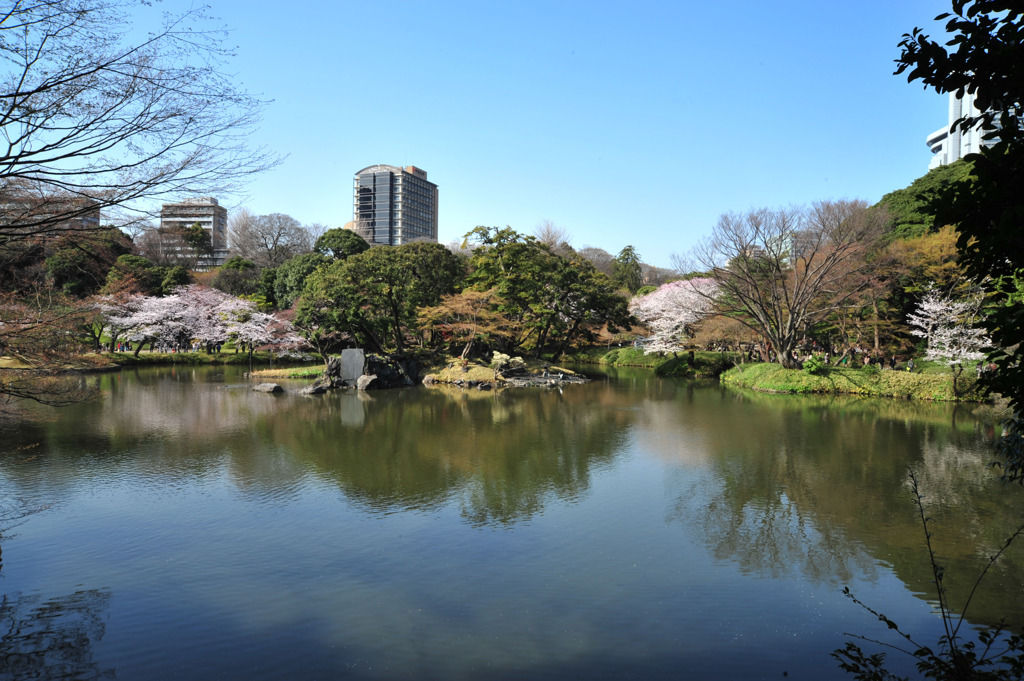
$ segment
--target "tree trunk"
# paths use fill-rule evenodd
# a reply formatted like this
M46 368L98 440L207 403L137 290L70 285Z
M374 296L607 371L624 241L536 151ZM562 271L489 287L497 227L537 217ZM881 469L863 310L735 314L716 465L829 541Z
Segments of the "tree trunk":
M547 337L551 327L551 323L549 320L538 334L538 338L537 345L535 349L535 357L541 357L547 341Z
M558 348L557 353L554 358L556 361L566 352L571 341L574 337L578 329L580 322L576 320L571 328L565 332Z
M880 342L879 319L879 314L877 300L872 300L872 306L874 315L873 320L874 349L877 354L880 350Z

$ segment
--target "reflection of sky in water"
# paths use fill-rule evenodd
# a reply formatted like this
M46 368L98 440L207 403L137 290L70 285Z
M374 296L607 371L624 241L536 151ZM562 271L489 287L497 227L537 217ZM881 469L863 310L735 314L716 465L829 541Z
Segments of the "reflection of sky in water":
M928 603L913 597L827 493L859 489L860 481L831 479L847 462L816 458L787 437L788 415L770 412L757 415L770 437L758 446L752 413L722 402L717 390L687 396L646 382L643 395L595 384L565 395L452 397L415 393L369 396L347 393L334 399L278 398L214 386L125 393L83 410L79 426L110 435L108 449L75 459L72 440L53 442L48 455L3 474L22 489L60 490L59 504L29 521L4 547L4 587L25 593L70 594L85 588L110 591L106 631L92 649L102 668L116 668L118 678L279 678L283 677L420 678L622 678L743 678L766 677L844 678L827 654L842 643L844 630L883 637L874 620L838 593L844 583L909 628L937 631ZM964 454L932 429L918 444L930 477L971 467ZM435 470L455 472L444 478L424 478L426 504L367 498ZM410 442L388 436L425 414L446 423L436 436L424 429ZM521 440L533 454L520 461L498 445ZM491 502L508 504L489 517L466 509ZM391 446L413 446L416 456L398 456ZM480 451L454 451L471 441ZM361 481L387 485L359 490ZM887 484L902 491L901 478Z

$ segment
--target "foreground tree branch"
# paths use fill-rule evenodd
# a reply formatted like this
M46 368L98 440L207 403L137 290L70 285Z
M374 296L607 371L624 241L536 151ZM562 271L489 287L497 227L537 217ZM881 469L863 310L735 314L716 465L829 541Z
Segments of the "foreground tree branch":
M80 346L78 334L92 308L85 305L70 305L60 299L40 298L29 304L0 297L0 412L4 411L6 406L19 399L29 399L40 403L57 406L70 404L86 398L94 391L83 381L79 371L93 367L92 363L77 356L75 352Z
M96 228L98 223L68 221L95 216L98 209L118 209L120 222L130 223L150 215L156 202L184 195L234 193L249 176L274 165L279 159L247 144L264 103L236 87L221 69L232 53L224 47L225 30L209 28L210 19L201 8L165 17L161 26L141 40L129 41L127 28L146 16L143 0L48 0L12 3L0 17L0 245L60 230Z

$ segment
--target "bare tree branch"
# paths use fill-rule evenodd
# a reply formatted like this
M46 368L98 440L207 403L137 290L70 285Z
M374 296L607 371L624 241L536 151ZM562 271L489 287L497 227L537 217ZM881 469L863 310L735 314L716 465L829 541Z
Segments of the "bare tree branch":
M222 70L231 53L224 45L225 30L209 28L211 21L202 8L165 16L162 26L142 40L128 40L128 28L148 3L141 0L50 0L13 3L0 20L0 244L61 230L89 230L99 225L86 219L105 209L120 209L120 219L128 223L152 216L155 203L196 194L212 195L236 192L249 176L276 164L279 159L247 143L265 103L237 88Z
M756 209L742 215L731 213L722 216L710 237L696 247L686 264L711 274L720 287L715 302L719 313L737 320L758 333L770 344L783 366L795 366L793 353L809 328L835 312L860 303L859 296L870 284L867 254L875 245L883 230L884 216L868 210L864 201L818 201L807 209Z

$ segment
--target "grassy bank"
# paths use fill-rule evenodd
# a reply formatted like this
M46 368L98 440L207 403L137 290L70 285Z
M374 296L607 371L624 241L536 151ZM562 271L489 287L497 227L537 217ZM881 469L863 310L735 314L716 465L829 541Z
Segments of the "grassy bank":
M941 372L913 373L902 371L827 367L822 375L815 375L799 370L787 370L776 364L748 364L733 368L721 375L721 382L726 385L768 392L807 394L812 393L835 393L941 401L955 401L952 377L948 370ZM982 401L983 397L977 388L975 374L968 370L958 379L959 399L967 401Z
M250 375L257 378L266 379L274 378L281 379L289 378L298 379L315 379L321 377L324 373L324 365L319 362L314 365L268 369L254 369Z
M643 349L630 346L612 349L600 348L592 348L575 354L569 357L571 362L623 367L633 367L653 369L657 375L668 377L699 378L715 378L731 367L740 357L734 353L695 352L691 365L688 353L681 353L676 356L668 356L660 354L646 354Z

